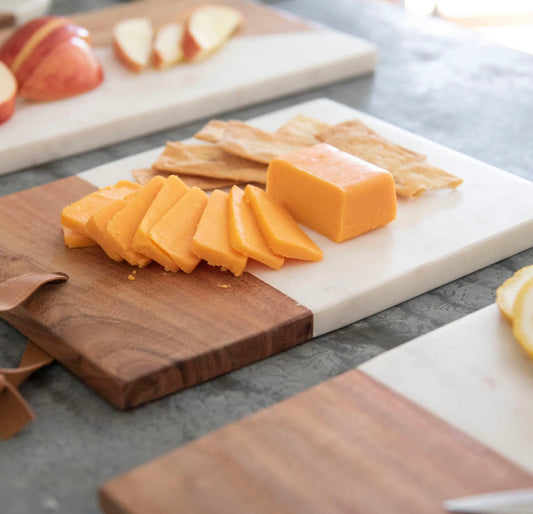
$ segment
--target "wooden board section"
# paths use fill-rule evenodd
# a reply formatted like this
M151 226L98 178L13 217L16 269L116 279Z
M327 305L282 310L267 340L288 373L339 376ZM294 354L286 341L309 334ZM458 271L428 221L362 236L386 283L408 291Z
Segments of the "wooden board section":
M362 512L420 514L443 513L442 502L448 498L506 488L533 487L533 477L483 446L361 372L354 370L268 409L189 444L107 483L100 491L101 507L106 514L144 513L165 514L179 511L199 514L221 512L287 513Z
M71 17L91 31L96 53L103 65L105 80L100 87L86 94L55 102L28 102L18 99L15 114L7 123L0 126L0 174L97 147L234 109L260 101L311 88L372 71L376 63L377 49L366 41L306 22L254 2L243 0L222 0L218 3L230 4L242 11L246 24L219 52L200 63L179 65L163 71L148 69L139 75L128 71L114 57L111 46L111 31L117 21L136 16L149 16L156 27L165 21L181 17L193 7L204 4L204 0L153 0L128 3ZM0 42L8 35L8 30L0 31Z
M511 326L501 315L496 304L487 307L440 328L379 356L362 365L361 369L397 392L488 446L533 474L533 452L523 450L533 448L533 361L514 339Z
M95 189L77 176L0 198L0 281L37 269L61 270L69 275L69 281L63 286L42 288L20 308L2 316L118 407L130 407L184 388L245 365L288 348L312 336L312 317L307 309L249 274L237 278L206 265L201 266L191 275L166 273L157 264L137 271L135 282L127 279L133 267L110 261L99 248L68 250L63 244L59 218L62 207Z

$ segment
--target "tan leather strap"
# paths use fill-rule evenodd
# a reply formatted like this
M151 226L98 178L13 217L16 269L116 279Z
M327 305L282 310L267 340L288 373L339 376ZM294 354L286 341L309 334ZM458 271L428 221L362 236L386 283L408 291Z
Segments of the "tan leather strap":
M36 370L52 362L53 358L29 340L18 368L10 369L0 369L0 439L7 439L15 434L34 418L31 408L16 389L27 377ZM8 279L0 283L0 312L7 312L17 307L27 299L39 288L45 284L63 282L67 280L68 276L62 273L49 273L32 272Z

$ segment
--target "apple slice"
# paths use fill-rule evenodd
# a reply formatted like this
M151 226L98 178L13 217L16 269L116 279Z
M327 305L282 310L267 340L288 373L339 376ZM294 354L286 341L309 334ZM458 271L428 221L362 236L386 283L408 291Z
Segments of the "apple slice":
M149 64L152 52L152 48L153 30L151 22L148 17L138 17L124 20L116 24L113 30L113 46L115 54L121 63L134 72L139 72L146 68Z
M17 85L15 77L11 71L4 63L0 61L0 124L8 120L14 113L17 90Z
M91 48L84 40L78 37L74 37L57 45L48 53L44 57L20 89L20 96L27 99L42 101L56 100L84 93L97 87L103 81L103 73L101 65Z
M166 24L159 29L156 34L153 45L153 63L155 68L160 69L167 68L174 65L183 59L184 55L181 46L181 42L185 26L181 23L175 22Z
M182 48L186 59L197 61L202 59L215 51L226 42L242 23L243 19L242 14L237 10L228 6L218 5L208 5L194 9L187 21L184 34L182 41Z

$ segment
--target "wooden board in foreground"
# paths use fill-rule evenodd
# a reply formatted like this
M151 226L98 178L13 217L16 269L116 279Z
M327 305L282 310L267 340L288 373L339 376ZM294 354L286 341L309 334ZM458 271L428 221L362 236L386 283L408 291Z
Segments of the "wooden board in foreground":
M500 456L360 371L354 370L189 444L109 482L100 491L101 507L106 514L124 514L193 512L197 514L227 512L331 514L338 513L422 514L443 513L442 502L448 498L509 488L533 487L533 477Z

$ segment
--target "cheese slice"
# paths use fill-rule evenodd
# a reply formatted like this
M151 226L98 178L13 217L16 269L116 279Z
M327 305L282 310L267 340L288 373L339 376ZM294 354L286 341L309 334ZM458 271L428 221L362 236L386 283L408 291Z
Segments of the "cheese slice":
M83 235L87 235L85 225L93 213L101 207L110 203L116 199L121 199L142 187L140 185L127 180L122 180L111 186L106 187L94 192L67 206L62 210L61 219L61 224L65 227L73 230Z
M229 194L228 202L229 216L229 233L231 246L236 250L266 265L275 269L280 269L284 262L284 257L274 254L268 246L260 230L251 207L246 201L244 195L244 191L237 186L233 186Z
M115 251L121 255L129 264L144 267L152 260L150 258L132 249L132 244L135 233L148 209L165 182L165 178L160 176L156 176L140 189L137 194L132 197L121 210L117 212L109 222L106 231L115 244Z
M87 222L85 227L87 232L98 244L111 259L118 262L123 261L123 258L117 249L114 241L107 232L107 227L110 221L119 211L123 209L128 201L119 199L101 207L93 213Z
M78 248L96 246L99 244L88 236L75 231L69 228L63 227L64 240L65 244L68 248Z
M283 205L297 221L337 242L352 238L382 226L395 219L397 210L396 193L393 176L387 171L324 143L308 147L291 153L271 161L267 174L267 193L275 201Z
M210 195L209 200L199 223L191 245L192 252L212 265L228 269L236 276L240 276L243 272L247 262L247 257L243 254L233 249L230 243L228 212L228 194L220 190L215 190Z
M245 191L245 198L251 206L260 229L271 250L276 254L291 258L314 261L320 261L323 256L321 249L309 238L294 219L284 207L270 198L265 191L255 186L247 185Z
M187 273L191 273L196 267L201 259L191 251L192 241L208 200L207 196L200 188L192 187L183 195L153 227L149 233L150 240L154 243L171 258L180 269Z
M171 175L166 180L164 184L143 217L135 233L132 243L132 249L152 259L160 264L168 271L177 272L178 266L171 256L149 238L149 233L152 228L189 189L187 185L176 175Z

